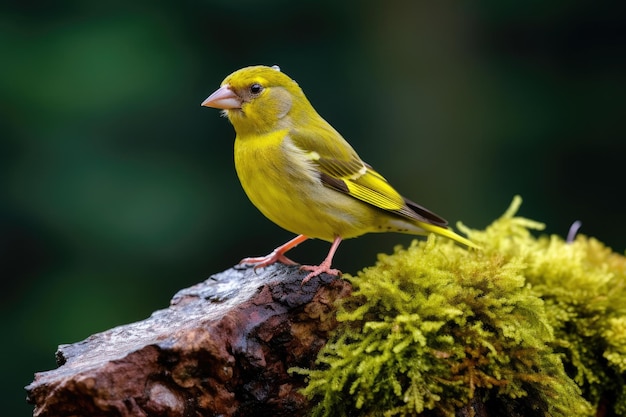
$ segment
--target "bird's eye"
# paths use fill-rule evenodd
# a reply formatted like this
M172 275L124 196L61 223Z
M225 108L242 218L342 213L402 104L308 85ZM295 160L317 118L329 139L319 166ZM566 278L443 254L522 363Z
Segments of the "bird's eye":
M250 86L250 92L254 95L256 95L260 93L263 89L263 88L260 84L256 83Z

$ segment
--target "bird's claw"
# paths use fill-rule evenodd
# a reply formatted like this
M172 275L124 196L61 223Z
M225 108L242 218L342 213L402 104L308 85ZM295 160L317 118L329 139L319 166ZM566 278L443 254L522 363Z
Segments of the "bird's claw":
M254 269L266 267L271 265L277 262L287 265L298 265L298 264L284 255L273 252L271 254L261 257L249 257L242 259L238 264L243 265L253 266Z
M300 270L307 271L311 271L302 281L301 285L305 284L311 279L323 273L334 276L341 276L341 271L337 269L330 268L330 264L325 264L324 262L321 264L316 266L312 265L304 265L300 267Z

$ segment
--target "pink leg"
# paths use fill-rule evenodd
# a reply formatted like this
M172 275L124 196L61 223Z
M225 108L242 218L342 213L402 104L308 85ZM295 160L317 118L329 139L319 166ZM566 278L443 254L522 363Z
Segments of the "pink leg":
M254 265L254 269L268 266L277 262L279 262L288 265L297 265L297 263L286 257L284 254L298 245L308 239L308 237L304 235L300 235L275 249L268 255L261 257L251 257L242 259L238 264L249 264Z
M325 273L336 276L341 275L341 271L335 269L331 269L332 260L337 249L342 240L342 237L336 237L333 242L330 249L328 254L324 261L318 266L311 266L305 265L300 268L301 270L312 271L302 280L302 286L312 278L323 273Z

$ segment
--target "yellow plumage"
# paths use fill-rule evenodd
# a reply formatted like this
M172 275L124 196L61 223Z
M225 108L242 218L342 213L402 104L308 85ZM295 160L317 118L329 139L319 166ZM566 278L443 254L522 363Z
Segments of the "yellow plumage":
M241 69L231 74L222 82L221 87L203 102L203 106L223 109L236 131L235 148L235 165L241 184L252 203L268 218L285 229L299 235L267 256L241 260L259 267L278 262L295 264L283 254L308 238L319 238L333 243L328 256L319 266L302 266L310 272L303 282L323 272L336 274L340 272L330 268L333 255L341 240L372 232L396 232L414 234L436 233L471 247L476 245L447 228L447 222L439 216L401 196L381 175L363 161L343 137L316 112L296 82L280 71L277 67L255 66Z

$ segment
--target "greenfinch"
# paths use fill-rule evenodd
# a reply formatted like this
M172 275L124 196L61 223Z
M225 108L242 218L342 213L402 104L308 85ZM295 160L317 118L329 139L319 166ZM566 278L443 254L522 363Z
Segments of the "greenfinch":
M235 128L234 158L236 170L243 189L253 204L269 219L283 228L298 235L266 256L243 259L240 263L263 267L279 262L291 265L297 265L284 254L310 237L332 242L328 255L320 265L300 267L309 272L301 284L322 273L340 275L341 271L331 268L333 256L342 240L373 232L395 232L419 235L433 233L447 237L469 247L477 246L447 228L447 221L425 208L403 197L376 171L361 159L349 143L325 120L315 110L297 83L275 66L251 66L236 71L225 78L220 88L202 102L202 106L221 109Z

